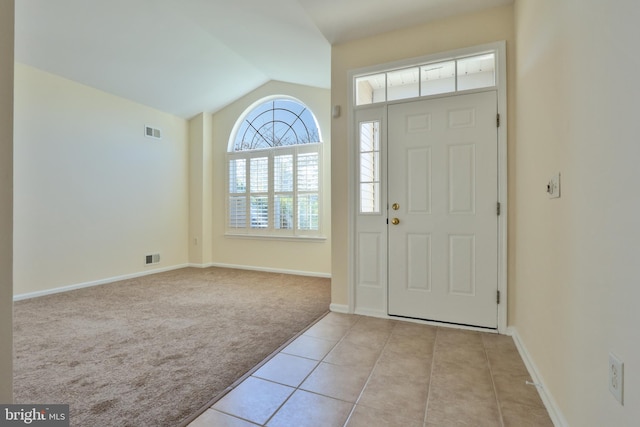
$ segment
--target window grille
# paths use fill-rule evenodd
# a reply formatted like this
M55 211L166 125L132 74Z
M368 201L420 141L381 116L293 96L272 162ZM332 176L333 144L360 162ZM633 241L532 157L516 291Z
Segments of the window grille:
M234 234L299 237L321 235L322 169L322 145L317 121L311 111L301 103L292 99L282 98L261 103L239 119L227 155L227 233Z

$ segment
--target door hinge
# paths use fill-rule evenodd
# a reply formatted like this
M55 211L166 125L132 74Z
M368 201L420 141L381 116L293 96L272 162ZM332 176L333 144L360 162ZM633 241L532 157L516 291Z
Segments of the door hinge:
M497 298L496 300L497 304L500 304L500 290L497 290Z
M496 126L499 127L500 127L500 116L499 112L496 116Z
M496 212L499 217L501 213L501 203L499 202L497 202L496 208Z

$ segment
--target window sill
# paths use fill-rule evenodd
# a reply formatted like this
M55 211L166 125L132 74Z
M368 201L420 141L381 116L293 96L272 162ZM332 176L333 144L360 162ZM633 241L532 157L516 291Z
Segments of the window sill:
M322 243L328 239L324 236L283 236L263 234L250 234L230 233L228 232L224 234L226 238L250 239L265 240L273 240L299 242L311 242Z

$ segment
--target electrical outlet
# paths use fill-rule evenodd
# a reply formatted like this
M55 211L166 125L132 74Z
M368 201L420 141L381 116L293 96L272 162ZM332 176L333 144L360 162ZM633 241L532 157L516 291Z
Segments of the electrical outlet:
M624 373L624 363L617 358L613 353L609 353L609 390L622 406L623 404Z

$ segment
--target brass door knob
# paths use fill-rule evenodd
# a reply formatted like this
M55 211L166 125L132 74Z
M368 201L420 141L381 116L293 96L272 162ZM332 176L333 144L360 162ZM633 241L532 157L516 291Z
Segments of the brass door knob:
M393 218L391 222L392 222L393 225L398 225L400 222L401 221L397 218Z

